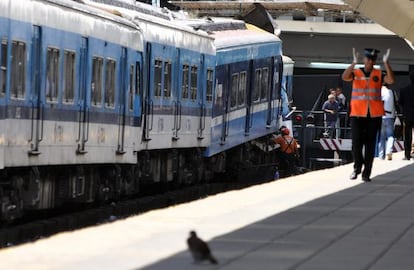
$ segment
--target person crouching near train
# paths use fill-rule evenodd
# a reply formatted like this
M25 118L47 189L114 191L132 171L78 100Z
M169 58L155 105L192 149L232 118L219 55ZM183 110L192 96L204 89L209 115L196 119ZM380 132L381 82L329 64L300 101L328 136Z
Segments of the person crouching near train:
M362 171L362 180L366 182L371 181L370 177L375 153L377 135L381 127L382 117L384 114L384 108L381 96L381 90L383 83L391 84L395 82L394 74L388 62L390 52L389 48L383 57L383 61L385 69L385 73L374 67L379 50L369 48L364 50L364 66L361 68L354 68L358 61L358 55L353 47L353 61L349 67L343 72L342 77L343 81L353 81L350 105L350 109L352 144L352 152L354 160L353 171L350 176L351 180L355 180Z
M277 152L277 154L281 163L285 167L287 175L294 175L302 173L297 166L299 159L299 153L298 149L299 145L294 137L290 136L290 131L287 127L283 126L280 129L280 135L276 136L273 140L275 144L279 145Z

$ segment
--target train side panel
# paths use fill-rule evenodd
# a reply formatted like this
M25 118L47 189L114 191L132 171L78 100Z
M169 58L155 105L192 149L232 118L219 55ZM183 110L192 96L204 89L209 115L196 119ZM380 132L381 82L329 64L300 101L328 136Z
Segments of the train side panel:
M3 167L60 164L111 163L135 163L134 153L140 140L139 119L139 104L135 103L137 96L135 79L137 66L141 64L142 37L133 25L123 25L114 21L101 24L102 18L84 15L80 12L75 12L64 6L56 5L46 6L40 2L25 1L10 3L10 19L1 18L9 23L8 31L2 34L2 57L7 58L5 70L6 91L2 97L4 116L4 133L6 147ZM108 32L119 33L121 40L111 37ZM74 25L73 20L83 25L80 32L78 26ZM100 75L99 83L91 80ZM99 67L99 71L92 71L94 67ZM93 72L101 72L97 74L87 74Z
M277 128L280 111L280 81L282 69L281 56L281 43L279 39L270 34L247 30L235 30L231 31L224 31L215 33L217 49L216 86L216 93L212 119L212 141L205 154L207 156L211 156L241 144L274 132Z

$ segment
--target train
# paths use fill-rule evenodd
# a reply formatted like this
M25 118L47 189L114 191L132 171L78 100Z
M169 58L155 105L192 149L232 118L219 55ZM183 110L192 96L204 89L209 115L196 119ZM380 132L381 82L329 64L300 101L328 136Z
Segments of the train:
M267 145L268 136L276 132L288 113L292 90L293 61L282 53L282 41L275 35L236 19L212 18L191 18L182 14L140 3L131 4L124 1L50 0L2 0L0 4L0 40L0 221L7 223L22 217L28 211L55 209L67 204L102 203L140 194L146 187L171 185L177 188L191 184L211 181L216 176L245 163L261 164L268 161L270 155L257 145Z

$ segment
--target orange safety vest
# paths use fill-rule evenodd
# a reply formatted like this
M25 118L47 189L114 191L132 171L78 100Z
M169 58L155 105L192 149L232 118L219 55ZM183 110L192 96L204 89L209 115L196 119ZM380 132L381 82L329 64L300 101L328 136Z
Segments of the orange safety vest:
M354 75L352 94L350 104L350 116L363 117L367 117L369 111L371 117L380 117L384 115L384 109L383 102L381 96L382 78L382 74L381 70L377 69L373 69L371 72L370 77L365 77L364 72L360 69L356 69L353 71Z

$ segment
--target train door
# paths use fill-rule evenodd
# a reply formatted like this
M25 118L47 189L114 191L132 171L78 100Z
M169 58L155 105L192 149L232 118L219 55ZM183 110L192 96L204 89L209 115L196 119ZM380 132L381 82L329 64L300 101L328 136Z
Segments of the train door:
M229 109L230 103L230 79L231 81L230 67L231 66L227 65L223 68L225 69L224 73L225 79L224 77L222 99L223 97L221 112L222 110L222 121L221 140L221 144L225 144L227 138L229 134L229 120L230 107Z
M118 116L118 142L116 154L124 154L125 130L126 119L128 110L127 97L127 88L128 84L127 69L127 49L123 47L121 52L120 71L120 78L118 87L119 91L119 97L118 107L119 111Z
M199 119L199 124L197 130L197 138L199 139L203 139L203 132L205 128L205 99L206 89L207 85L206 84L207 80L203 79L207 75L205 66L206 64L205 60L205 56L203 53L200 57L200 74L202 75L200 80L199 81L199 95L198 99Z
M78 136L77 141L78 145L77 154L83 154L87 153L86 148L86 144L88 140L89 136L89 113L87 89L87 77L88 53L88 38L84 37L83 36L81 44L80 53L79 87L78 104L79 108L78 119Z
M182 109L181 99L180 101L181 93L180 95L181 92L179 88L179 81L178 79L173 81L175 82L174 86L175 90L176 88L175 94L171 97L171 101L173 106L174 113L173 128L172 127L173 134L172 138L173 140L177 140L179 139L179 135L178 133L181 128L182 112L181 107ZM178 74L174 77L178 78L181 63L180 58L181 60L181 52L179 48L177 48L176 51L176 55L175 57L176 61L176 65L175 70Z
M273 103L274 94L273 90L274 91L276 87L273 82L274 82L275 76L274 77L275 67L274 63L275 61L273 56L271 59L271 64L269 67L270 72L269 76L269 82L271 83L267 95L267 104L266 123L266 127L270 129L273 117L273 108L274 104Z
M282 112L282 107L281 92L283 73L283 63L282 58L283 57L279 56L274 58L273 66L274 68L272 84L272 111L273 113L272 118L272 122L277 121Z
M143 92L143 124L142 128L143 132L142 139L143 141L147 141L151 140L149 132L152 130L153 124L153 101L151 95L151 56L152 46L151 42L146 44L145 66L145 71L144 76L145 80L144 85L145 90Z
M246 108L245 129L245 135L249 135L250 130L252 126L253 112L253 99L254 79L253 79L255 74L254 71L253 64L253 60L249 61L248 69L247 73L248 73L247 83L246 104Z
M30 111L31 117L30 140L29 138L30 145L29 155L40 155L39 145L43 138L44 104L42 99L41 90L41 47L42 43L41 32L41 27L37 26L33 26L32 46L31 71L32 81L30 97L31 107Z

